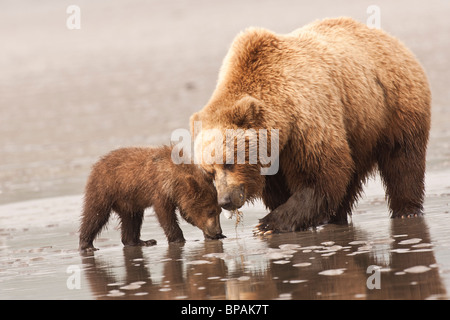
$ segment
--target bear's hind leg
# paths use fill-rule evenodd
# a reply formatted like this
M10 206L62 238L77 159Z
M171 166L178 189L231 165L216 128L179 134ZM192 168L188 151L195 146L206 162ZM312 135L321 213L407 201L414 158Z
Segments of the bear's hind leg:
M368 174L373 171L375 163L373 161L365 163L368 165L361 167L358 173L354 172L346 190L346 193L334 215L330 219L329 223L342 224L347 224L348 219L348 215L351 215L354 206L357 200L361 194L363 190L363 186L366 181Z
M355 172L351 181L347 187L347 192L335 213L330 218L330 223L338 224L342 224L344 225L348 223L348 215L350 215L354 204L359 196L362 190L362 186L363 182Z
M396 144L395 147L387 151L385 150L379 153L378 163L380 174L386 190L386 195L393 218L419 216L423 214L424 185L425 167L425 148L420 150L411 145L408 146Z
M79 250L84 251L93 251L97 250L93 245L93 241L101 231L108 221L112 209L108 206L96 205L91 204L94 202L87 198L85 201L82 218L80 229L79 244Z
M121 231L122 241L123 245L128 246L150 246L156 244L156 240L151 240L145 241L140 239L140 233L143 220L144 210L136 211L130 213L118 212L121 220Z

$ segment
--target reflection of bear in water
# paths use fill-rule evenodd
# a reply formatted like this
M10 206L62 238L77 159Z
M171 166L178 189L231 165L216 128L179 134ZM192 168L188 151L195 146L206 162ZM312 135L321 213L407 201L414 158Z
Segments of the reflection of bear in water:
M217 194L210 178L194 165L184 164L175 165L171 160L171 147L164 146L159 148L126 148L115 150L104 157L94 165L86 186L84 207L80 230L80 250L94 250L93 241L107 222L112 210L118 214L121 221L122 241L123 245L155 245L155 240L144 241L140 239L140 232L145 208L152 206L165 233L169 242L181 242L185 241L176 216L177 207L182 217L190 223L202 230L206 238L216 239L223 238L219 217L221 209L217 204Z
M338 18L315 22L286 35L278 35L266 30L252 28L237 36L224 60L215 91L207 105L191 117L191 131L196 121L201 121L202 130L196 137L196 155L201 155L210 140L207 135L213 128L225 134L226 129L279 129L279 171L274 175L261 176L260 171L261 164L202 164L203 168L214 176L219 203L223 208L232 210L241 207L245 201L260 197L271 212L261 220L259 231L289 232L315 226L325 221L346 222L368 176L378 167L385 187L392 217L420 215L423 209L425 160L430 124L430 92L425 73L413 54L399 41L380 30L372 29L349 18ZM224 149L224 153L233 154L228 145Z

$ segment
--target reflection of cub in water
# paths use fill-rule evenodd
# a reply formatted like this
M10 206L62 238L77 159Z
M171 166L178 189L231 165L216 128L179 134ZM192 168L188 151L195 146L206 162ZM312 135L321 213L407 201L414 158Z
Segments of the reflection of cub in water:
M222 209L218 206L217 194L210 178L194 165L186 164L174 164L171 160L172 149L167 146L157 148L124 148L113 151L104 157L94 165L86 186L84 206L80 230L80 239L79 246L80 250L94 250L93 241L108 221L112 210L118 214L121 221L121 229L122 241L124 245L134 246L138 245L145 246L157 244L155 240L144 241L140 239L140 233L144 210L152 206L164 231L169 242L185 242L183 234L178 224L176 213L176 208L185 220L202 230L206 238L214 239L223 238L219 216Z

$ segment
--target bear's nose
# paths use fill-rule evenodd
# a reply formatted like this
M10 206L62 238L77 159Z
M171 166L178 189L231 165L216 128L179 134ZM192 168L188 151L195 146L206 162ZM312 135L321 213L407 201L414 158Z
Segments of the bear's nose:
M218 201L218 205L223 208L227 209L232 206L231 199L231 198L230 194L225 194L225 195L221 197Z

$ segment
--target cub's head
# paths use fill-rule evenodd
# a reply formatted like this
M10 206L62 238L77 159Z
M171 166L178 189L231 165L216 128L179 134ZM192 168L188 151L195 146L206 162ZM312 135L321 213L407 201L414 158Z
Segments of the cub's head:
M195 139L194 147L195 161L214 181L217 192L218 202L221 207L228 210L238 209L245 203L261 196L265 181L264 171L269 163L276 163L276 170L278 170L278 139L275 144L273 138L279 138L265 128L263 122L263 109L261 101L249 96L245 96L237 101L234 105L227 107L221 107L205 109L191 116L191 131L194 135Z
M220 218L221 208L218 204L217 193L213 185L213 181L205 173L198 169L196 169L193 175L188 175L180 188L181 195L183 195L179 201L179 210L181 215L186 221L202 230L206 239L220 239L225 237L222 233ZM189 165L193 168L195 166Z

